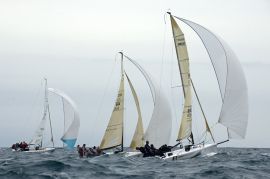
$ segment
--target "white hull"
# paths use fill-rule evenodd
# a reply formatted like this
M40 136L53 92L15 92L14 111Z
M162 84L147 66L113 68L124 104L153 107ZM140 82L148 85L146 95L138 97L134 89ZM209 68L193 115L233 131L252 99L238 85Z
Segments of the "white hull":
M38 150L32 149L31 149L27 151L16 150L12 149L12 151L29 153L39 153L52 152L56 149L54 148L43 148Z
M143 156L143 154L139 151L130 151L132 152L127 152L123 155L126 157L134 157L137 156L135 157Z
M166 156L162 157L158 157L165 160L175 160L191 158L201 155L205 155L210 154L217 153L217 144L200 144L198 145L192 146L189 151L185 151L185 148L178 149L170 152L168 152L164 154Z

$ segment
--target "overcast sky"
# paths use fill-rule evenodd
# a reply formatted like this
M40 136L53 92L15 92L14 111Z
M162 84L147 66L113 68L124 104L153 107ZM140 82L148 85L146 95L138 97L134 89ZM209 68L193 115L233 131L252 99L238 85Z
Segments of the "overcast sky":
M4 0L0 2L0 114L0 146L8 146L17 141L30 139L34 132L42 116L42 78L47 76L50 87L58 88L67 93L77 104L81 117L81 127L78 142L93 145L99 145L108 122L119 84L119 61L115 60L117 52L121 50L141 64L148 71L164 86L168 95L180 101L178 105L182 106L181 90L169 89L169 85L179 85L177 66L168 16L163 16L169 8L174 15L188 19L203 25L223 38L234 50L243 66L248 83L249 90L250 116L246 139L241 141L231 141L225 146L264 147L270 147L270 138L268 114L270 101L268 77L270 73L270 23L270 2L266 0L229 0L225 1L213 0L202 1L164 0L158 1L150 0L146 1L140 0L135 1L119 0L112 1L96 0L72 0L34 1ZM182 24L186 36L191 62L191 69L201 94L211 124L214 125L218 116L217 86L209 60L201 42L189 28ZM141 99L141 103L144 109L143 114L145 127L149 123L152 107L150 94L142 77L130 63L125 62L126 70L130 75ZM128 90L125 114L133 119L126 123L126 145L128 145L134 129L136 120L136 111L131 106L135 107ZM51 95L52 111L55 116L54 124L56 138L60 139L62 127L61 110L58 99ZM175 101L172 106L175 119L173 133L178 129L181 110L175 111ZM200 86L201 80L206 80L210 84ZM217 131L217 136L224 136Z

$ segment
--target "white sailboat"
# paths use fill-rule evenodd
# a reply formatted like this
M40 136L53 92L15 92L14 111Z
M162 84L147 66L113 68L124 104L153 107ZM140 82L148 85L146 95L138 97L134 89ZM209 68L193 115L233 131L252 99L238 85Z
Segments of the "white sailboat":
M44 107L42 119L37 130L36 131L32 139L29 143L29 150L23 152L38 153L47 152L51 152L55 150L53 133L51 119L49 104L48 96L48 92L50 92L57 95L61 97L62 101L63 108L64 122L64 133L61 139L67 146L69 148L73 148L75 143L77 139L80 123L80 119L75 104L71 98L63 92L59 90L47 87L47 79L45 79L45 88ZM47 121L47 119L49 120L50 132L50 141L52 145L52 147L44 147L44 133Z
M55 150L54 143L52 126L51 119L49 104L48 99L48 93L47 80L48 79L44 78L45 84L45 89L44 102L44 106L42 119L33 137L29 143L29 150L24 152L36 153L49 152L51 152ZM49 119L50 133L50 142L52 143L52 147L45 147L43 146L44 144L43 138L46 125L47 121L47 117Z
M174 41L178 64L181 79L184 98L184 105L182 114L181 123L177 138L178 143L174 146L180 145L180 148L174 149L170 152L165 153L161 158L166 160L168 159L172 160L195 157L202 154L215 153L217 152L217 145L229 141L229 139L244 138L246 132L248 117L248 101L246 80L241 65L231 49L229 47L221 38L217 36L201 25L195 23L172 15L169 11ZM227 140L220 142L216 142L211 131L199 99L192 81L189 66L189 59L184 34L177 23L175 19L180 20L189 26L195 31L202 41L208 53L215 71L219 86L222 102L222 106L218 122L227 128L228 136ZM206 132L210 134L213 142L208 144L204 141L198 144L194 141L192 129L192 95L194 94L199 104L204 120ZM185 146L182 146L184 140L188 140L189 144Z

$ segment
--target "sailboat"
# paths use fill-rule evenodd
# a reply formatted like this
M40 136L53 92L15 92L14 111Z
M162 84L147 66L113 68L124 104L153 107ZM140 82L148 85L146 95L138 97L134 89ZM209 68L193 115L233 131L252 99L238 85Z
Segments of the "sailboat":
M104 150L114 148L121 147L119 152L123 152L124 124L124 99L125 95L124 91L124 76L126 76L127 80L133 96L136 106L138 117L136 128L133 137L131 141L130 147L134 151L125 152L126 157L142 154L139 152L134 150L138 147L142 147L147 140L152 141L150 142L156 146L160 146L164 144L169 142L171 135L171 129L172 123L170 105L161 89L158 94L158 86L146 71L135 61L129 57L120 52L121 56L121 79L117 97L113 111L108 125L101 143L100 148ZM145 132L144 131L142 118L141 113L140 104L136 92L130 79L123 69L123 62L124 57L128 60L141 72L149 86L153 101L154 107L151 119L147 128ZM161 129L163 132L161 133Z
M54 144L54 140L52 126L50 110L49 102L48 97L48 92L51 92L61 97L62 99L63 111L65 124L67 121L71 121L69 125L67 125L68 127L63 126L65 127L64 133L61 139L69 148L73 148L75 143L77 139L80 123L80 120L79 115L76 109L75 103L63 92L59 90L47 87L47 79L45 77L45 85L44 106L42 119L33 137L29 143L29 150L23 151L25 152L34 153L51 152L55 150ZM47 121L47 119L49 120L50 132L50 142L52 145L52 147L44 147L44 133Z
M143 145L142 140L143 142L143 124L141 114L140 106L138 98L134 88L128 76L124 71L123 64L123 54L124 53L120 52L121 56L121 79L118 92L116 101L108 124L104 135L100 145L100 149L105 150L117 148L121 148L114 152L116 152L116 153L125 151L124 150L124 145L123 147L124 141L124 99L125 95L124 80L125 75L126 77L129 85L135 102L138 116L138 119L136 129L130 145L131 148L134 148L138 146L142 146Z
M232 139L243 138L245 137L248 119L248 103L247 86L243 70L236 56L227 44L219 37L204 27L198 24L188 20L174 16L168 11L170 18L178 65L182 84L182 88L184 99L184 105L182 113L181 122L177 138L177 143L171 151L164 154L161 158L165 160L175 160L185 158L191 158L199 155L203 155L217 152L217 146ZM201 39L207 51L213 65L219 86L220 93L222 101L222 106L218 121L221 124L227 129L228 139L220 142L216 142L208 123L207 118L204 112L194 85L192 81L192 75L189 68L189 58L184 34L177 23L176 19L180 20L192 28ZM199 143L195 143L192 128L193 119L192 114L192 96L194 93L199 105L205 125L205 130L211 137L213 143L207 143L204 141ZM183 141L188 141L188 145L183 146ZM181 147L176 148L179 144Z

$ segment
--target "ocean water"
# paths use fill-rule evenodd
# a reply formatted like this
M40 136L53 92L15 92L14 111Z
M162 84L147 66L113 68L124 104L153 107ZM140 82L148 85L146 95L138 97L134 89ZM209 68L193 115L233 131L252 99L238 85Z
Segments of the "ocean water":
M270 149L235 148L219 148L217 155L201 156L195 158L175 161L165 161L155 158L142 158L136 157L128 158L118 155L102 156L91 158L79 158L75 150L59 149L55 150L53 153L31 154L19 152L13 152L7 148L0 148L0 178L72 178L157 178L270 178Z

